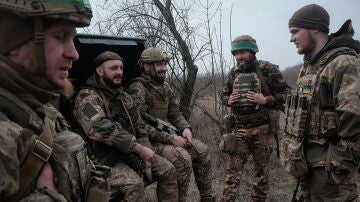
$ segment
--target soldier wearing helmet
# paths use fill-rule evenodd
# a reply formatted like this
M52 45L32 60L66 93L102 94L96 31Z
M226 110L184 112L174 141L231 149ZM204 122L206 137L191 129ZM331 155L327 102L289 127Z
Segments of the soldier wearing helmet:
M84 201L90 182L89 178L91 165L86 156L83 139L78 135L67 130L69 126L61 114L51 103L58 99L60 93L68 94L71 89L70 81L66 80L73 61L77 60L79 56L74 46L73 39L76 34L76 27L89 26L92 15L90 6L86 0L69 1L51 0L11 0L9 1L0 1L0 75L1 79L0 88L0 157L0 201Z
M130 81L127 90L140 110L162 120L170 123L180 131L179 134L171 134L169 139L164 131L164 136L156 139L152 137L152 142L158 154L166 158L173 163L176 169L179 192L179 201L186 201L186 195L189 185L192 168L194 171L195 177L201 197L201 201L215 201L212 190L211 167L211 159L208 147L202 141L193 138L190 124L185 119L179 110L178 105L176 101L176 97L167 82L165 82L169 57L164 51L159 48L148 48L143 51L140 57L139 64L142 70L142 75Z
M256 54L259 50L255 39L248 35L242 35L234 39L231 44L231 51L236 61L236 66L232 68L227 76L227 80L224 88L221 93L221 98L222 104L231 108L231 112L228 117L229 124L227 129L229 133L224 135L220 148L223 152L228 153L230 157L226 163L226 176L223 194L221 201L235 201L240 183L240 179L245 165L249 156L252 155L254 160L255 176L256 177L253 190L252 201L266 201L267 196L269 189L269 160L272 150L272 133L277 132L270 124L269 109L275 109L280 106L285 102L285 97L288 87L284 79L277 66L266 61L256 60Z
M140 117L138 112L130 95L125 92L122 86L123 66L123 60L117 53L106 51L97 56L94 62L96 69L94 75L88 78L86 82L86 86L82 87L75 99L74 116L76 120L85 134L85 137L91 146L90 150L92 158L97 162L111 167L112 169L110 184L113 189L119 189L124 197L124 201L139 202L145 201L145 194L143 178L139 177L145 175L146 181L151 183L153 175L158 182L157 187L157 196L160 201L177 202L177 186L174 166L166 159L155 154L148 137L155 138L163 135L144 123Z

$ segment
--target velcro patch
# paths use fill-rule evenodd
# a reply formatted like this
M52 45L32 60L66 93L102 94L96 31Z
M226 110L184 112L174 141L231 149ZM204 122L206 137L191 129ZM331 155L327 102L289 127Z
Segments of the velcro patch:
M98 115L98 111L89 103L86 103L82 110L82 111L87 118L90 119L96 115L97 113Z

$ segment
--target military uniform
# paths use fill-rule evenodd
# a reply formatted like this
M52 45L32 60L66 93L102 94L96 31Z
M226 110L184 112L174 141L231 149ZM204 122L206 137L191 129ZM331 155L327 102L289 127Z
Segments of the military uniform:
M91 164L86 154L84 142L80 136L67 130L69 126L62 115L52 104L60 95L54 85L45 76L46 67L44 61L39 60L35 61L42 67L31 73L23 66L17 65L18 60L10 60L7 54L15 48L32 39L41 39L35 52L41 59L46 58L39 49L44 49L44 27L49 22L58 22L61 15L61 20L81 26L90 25L91 9L84 4L75 5L70 2L39 1L35 2L25 1L0 1L0 10L1 44L0 51L0 145L0 201L85 201L90 176ZM41 177L49 181L53 181L57 191L42 186L39 179ZM52 179L42 173L45 166L49 168L49 164L51 168ZM35 21L32 17L36 11L38 26L34 27ZM14 34L14 27L20 35ZM41 6L41 11L37 10ZM35 31L37 34L34 38Z
M0 85L0 142L2 146L0 149L0 172L1 177L0 196L1 200L10 200L9 197L17 194L21 181L19 168L26 160L28 155L34 152L34 143L36 139L44 130L43 126L47 120L50 127L50 134L53 139L52 152L48 154L50 157L49 161L54 171L55 180L60 196L56 193L50 193L50 190L36 190L36 183L31 183L23 195L16 198L18 200L26 196L30 193L38 192L37 195L44 195L41 197L50 198L56 202L56 197L62 198L71 201L81 201L84 196L84 191L85 185L76 180L80 178L80 173L82 179L89 177L90 171L90 163L86 164L87 158L84 152L84 143L80 136L67 130L69 126L63 117L50 103L57 96L53 92L43 89L52 89L51 85L47 82L47 88L44 84L41 89L21 77L26 72L12 63L1 55L0 68L2 81ZM79 162L71 156L78 154L83 153L82 163L84 171L80 172L79 168L75 165ZM45 79L38 78L28 75L27 79L34 81L46 83Z
M237 104L231 108L233 120L233 131L236 137L236 152L230 155L230 158L226 165L226 175L224 191L222 201L234 201L237 195L241 177L244 166L250 154L253 155L255 165L254 166L256 172L255 177L254 192L252 196L253 201L265 201L269 188L269 160L272 150L272 135L270 128L267 112L267 108L270 108L276 104L284 102L284 99L287 86L277 66L265 61L256 61L255 64L261 71L267 84L271 90L271 95L266 95L269 101L265 106L261 106L251 103L246 100L246 96L243 96ZM227 106L228 98L234 89L240 90L240 93L244 95L247 91L262 92L260 79L256 72L256 66L246 70L235 66L230 72L227 78L226 86L221 95L221 102ZM251 84L244 83L248 81L255 84L252 89Z
M94 75L87 80L87 86L80 90L75 100L75 106L74 115L84 131L90 143L92 155L95 161L112 166L112 173L111 186L121 189L125 194L124 201L145 201L144 185L142 180L133 169L132 169L125 163L124 159L133 152L134 143L140 143L145 146L151 148L151 144L148 140L148 129L142 121L132 101L131 97L120 88L116 89L108 87L101 79ZM171 163L165 159L156 155L151 167L153 176L157 179L158 183L157 188L157 193L159 201L177 201L177 186L175 174L175 169Z
M331 35L325 46L314 57L304 56L304 64L300 71L296 89L287 99L285 119L285 134L288 139L301 139L304 143L304 156L308 169L301 181L301 187L305 201L358 201L356 172L359 165L360 149L359 127L360 121L360 101L359 97L360 77L360 62L359 57L360 43L352 39L354 33L349 19L337 33ZM321 7L313 4L304 7L298 11L310 10L315 10L319 13L328 13ZM340 177L340 182L333 181L333 176ZM297 17L302 17L299 12ZM322 30L321 28L313 27Z
M205 200L211 201L213 197L212 186L211 163L211 159L209 151L206 145L197 139L192 139L192 144L185 148L173 146L171 142L164 141L160 139L151 138L151 140L158 154L166 158L172 162L176 168L179 191L179 201L186 201L186 195L189 185L191 173L191 169L193 168L195 177L201 197ZM127 91L133 98L135 103L141 111L145 112L164 121L168 122L172 124L182 132L185 128L192 128L184 118L179 110L178 105L176 102L176 97L173 93L170 87L166 82L162 84L153 80L150 76L143 73L142 76L131 81L130 85L128 86Z

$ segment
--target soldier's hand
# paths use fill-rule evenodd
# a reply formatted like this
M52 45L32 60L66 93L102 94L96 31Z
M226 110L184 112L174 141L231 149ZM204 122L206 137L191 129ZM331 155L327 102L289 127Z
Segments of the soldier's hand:
M153 151L147 147L143 146L140 144L136 144L134 147L134 151L138 154L139 154L141 158L145 161L152 162L154 159L154 155L155 155L154 151Z
M190 129L189 128L185 128L182 133L182 137L185 139L187 144L190 144L192 140L192 133Z
M50 190L56 192L58 192L56 187L54 183L54 179L53 172L52 168L49 162L47 162L42 169L37 180L37 188L43 188L45 187Z
M175 136L172 142L173 145L179 147L185 147L186 143L186 139L183 139L185 138L179 136Z
M265 96L261 93L256 93L251 91L248 91L247 95L246 93L246 96L248 100L248 101L256 103L260 105L262 105L266 104L267 100Z
M240 100L240 94L238 90L234 90L230 96L229 97L228 101L228 105L231 106Z

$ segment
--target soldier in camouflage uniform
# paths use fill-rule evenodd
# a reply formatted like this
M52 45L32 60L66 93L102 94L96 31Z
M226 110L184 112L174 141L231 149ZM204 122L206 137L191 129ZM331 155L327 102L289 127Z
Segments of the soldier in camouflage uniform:
M222 201L235 201L237 195L241 177L244 166L250 154L253 155L256 181L253 186L252 201L265 201L269 190L269 160L272 150L272 134L270 130L268 114L267 113L268 109L275 108L283 104L288 87L284 79L277 66L266 61L257 60L255 54L259 51L255 39L247 35L243 35L236 38L232 41L232 53L237 61L237 65L231 69L224 88L221 94L221 98L222 104L231 107L232 127L231 129L235 136L235 151L231 152L226 167L226 176Z
M146 164L148 170L151 166L150 174L146 172L147 176L152 175L158 181L157 190L158 201L177 201L177 186L174 166L166 159L156 155L151 149L152 147L147 136L154 136L158 135L155 129L152 130L146 127L139 115L131 98L123 89L121 85L123 72L123 60L118 54L108 51L100 54L94 61L96 68L96 73L87 80L86 85L78 93L75 100L74 116L83 130L90 144L92 156L95 161L99 163L108 165L112 167L112 174L110 182L112 187L120 189L124 194L124 200L134 202L145 201L144 183L142 179L135 171L137 168L133 166L131 157L135 154L139 155Z
M359 167L360 153L360 95L359 91L360 83L360 62L359 57L360 45L359 41L352 39L354 31L351 25L351 20L346 21L338 32L329 35L329 13L322 7L313 3L297 10L289 20L290 41L295 44L299 54L304 54L304 64L300 71L295 92L288 96L286 108L286 117L285 134L287 138L291 137L300 139L304 141L304 154L309 171L298 178L301 179L301 187L305 201L357 201L356 182L356 171Z
M201 197L201 201L211 201L215 200L212 190L211 159L209 151L206 145L200 141L192 137L191 127L182 115L176 102L176 97L172 91L168 83L165 82L166 75L169 58L160 48L148 48L142 52L139 63L142 69L142 73L141 77L133 79L128 86L127 91L133 98L135 103L140 110L169 123L173 124L180 131L180 134L172 134L170 139L151 138L157 153L171 161L174 165L176 169L179 191L179 201L186 201L186 195L189 185L192 168L193 168L195 177Z
M88 2L78 1L36 0L20 0L16 1L0 1L0 120L0 201L85 201L85 193L91 165L85 152L84 142L80 136L67 130L69 126L58 110L50 103L59 98L60 92L69 92L70 83L67 79L68 72L73 61L77 60L79 56L74 46L73 39L76 34L76 27L89 26L92 15L90 6Z

